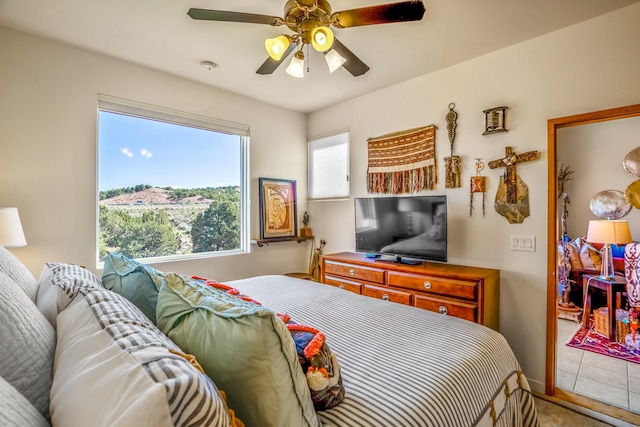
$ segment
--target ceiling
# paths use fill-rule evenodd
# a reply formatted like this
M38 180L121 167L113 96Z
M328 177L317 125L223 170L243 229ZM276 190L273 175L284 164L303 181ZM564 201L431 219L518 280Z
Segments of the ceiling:
M309 70L301 80L284 73L289 58L271 75L259 75L254 73L267 57L264 47L264 39L291 32L284 26L276 27L257 24L192 20L187 14L189 8L226 10L282 17L285 0L57 0L0 0L0 25L87 49L146 66L293 110L306 113L480 56L484 54L624 7L640 0L424 0L426 12L422 21L366 26L334 30L335 36L371 68L368 73L355 78L342 68L330 75L321 53L312 50L307 54ZM333 12L386 3L382 0L330 0ZM204 71L199 64L206 59L219 65L211 71Z

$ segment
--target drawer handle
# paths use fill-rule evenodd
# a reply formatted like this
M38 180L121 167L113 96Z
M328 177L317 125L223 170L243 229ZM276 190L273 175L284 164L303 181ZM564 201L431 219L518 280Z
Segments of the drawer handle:
M341 289L345 289L345 286L342 284L340 284L339 287Z
M355 274L355 270L352 268L349 269L349 274L353 276Z
M382 299L385 301L389 301L389 295L387 294L383 294Z
M446 307L444 306L440 306L439 309L439 313L445 315L447 315L448 311Z
M424 284L424 288L428 290L429 289L431 289L432 285L429 281L425 281Z

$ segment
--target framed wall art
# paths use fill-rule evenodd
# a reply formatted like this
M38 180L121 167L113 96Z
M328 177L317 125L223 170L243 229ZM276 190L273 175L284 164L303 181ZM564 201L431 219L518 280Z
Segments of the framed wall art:
M297 231L296 181L289 180L266 178L259 178L260 237L260 239L264 239L288 237L297 237Z

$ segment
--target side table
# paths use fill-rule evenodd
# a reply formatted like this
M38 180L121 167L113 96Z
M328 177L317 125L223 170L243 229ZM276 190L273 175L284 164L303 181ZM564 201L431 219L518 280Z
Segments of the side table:
M608 320L609 338L610 342L616 342L616 335L615 331L616 325L616 310L621 304L621 293L626 291L626 279L622 276L616 276L611 280L604 279L593 275L583 275L583 293L585 300L583 315L583 325L587 329L591 311L591 294L590 289L594 288L604 290L606 294L608 313Z

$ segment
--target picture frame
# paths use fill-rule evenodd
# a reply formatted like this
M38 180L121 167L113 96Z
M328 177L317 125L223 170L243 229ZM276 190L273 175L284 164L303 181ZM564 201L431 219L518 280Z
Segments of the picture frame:
M291 237L297 237L297 218L296 181L292 180L268 178L259 178L260 239L264 240Z

